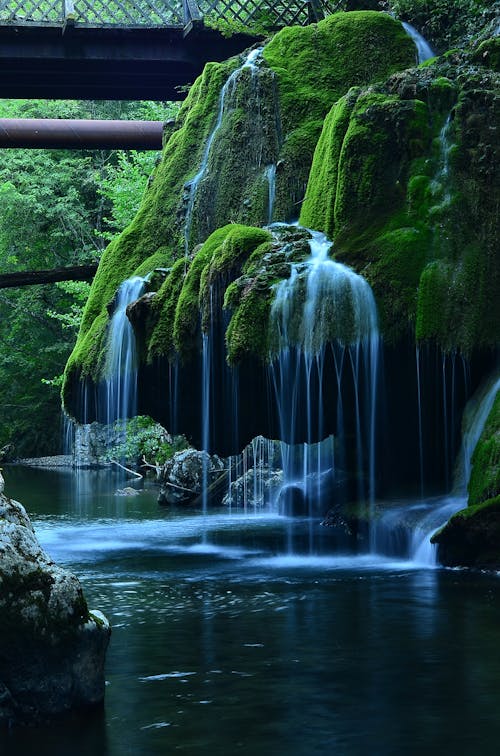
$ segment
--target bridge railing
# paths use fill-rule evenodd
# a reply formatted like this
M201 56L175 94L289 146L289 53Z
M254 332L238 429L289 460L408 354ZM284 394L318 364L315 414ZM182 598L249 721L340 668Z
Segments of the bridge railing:
M267 24L270 28L296 24L305 25L319 19L336 8L340 3L333 0L290 0L283 2L276 0L0 0L0 25L69 25L139 27L163 27L167 26L184 27L192 23L201 22L204 18L246 25Z

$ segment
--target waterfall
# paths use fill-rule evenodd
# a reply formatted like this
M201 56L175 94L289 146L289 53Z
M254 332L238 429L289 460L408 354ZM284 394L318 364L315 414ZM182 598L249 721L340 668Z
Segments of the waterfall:
M189 241L192 227L193 213L198 186L205 175L207 171L210 154L213 143L217 133L222 125L227 94L232 91L239 76L242 70L246 69L250 69L253 73L256 69L255 62L261 53L263 48L257 48L249 53L241 66L231 73L227 80L222 88L219 98L217 118L214 126L206 141L199 170L196 174L189 182L187 186L189 192L184 227L184 243L186 256L189 256Z
M500 388L500 378L497 376L489 381L482 390L468 404L464 413L464 425L461 449L459 455L452 494L439 501L424 518L419 521L413 532L410 547L410 557L413 561L428 565L435 565L437 561L437 545L431 544L430 539L434 532L444 525L453 514L467 506L467 488L471 471L471 461L473 453L482 433L488 417Z
M420 350L418 346L416 348L416 367L417 389L418 415L418 436L419 458L420 490L421 500L424 496L424 468L423 435L422 399L421 373L420 364Z
M109 325L107 341L106 383L106 404L107 424L111 423L118 419L124 419L136 415L137 397L137 360L135 338L132 326L126 314L127 306L138 299L142 295L146 282L146 278L134 277L123 282L116 295L116 305Z
M466 496L468 484L471 472L471 462L473 453L482 433L488 417L500 388L500 377L496 376L486 383L479 395L472 399L467 406L464 415L464 428L461 447L458 458L454 483L454 491L457 495Z
M434 194L442 193L442 198L443 204L449 204L451 197L449 176L450 174L450 157L454 145L451 138L452 117L450 113L447 117L439 135L439 149L438 170L431 184L431 188Z
M266 167L265 173L268 183L268 224L272 224L276 189L276 164L271 164Z
M411 37L415 44L417 51L417 61L419 64L436 56L435 53L425 38L410 24L406 22L402 22L402 25L409 36Z
M373 504L375 492L375 442L377 374L380 345L375 301L369 284L351 269L331 259L329 255L332 244L322 232L310 231L310 257L301 263L292 264L290 277L277 285L270 320L276 354L270 369L278 410L282 445L284 482L279 499L285 513L301 513L310 517L321 505L322 487L335 477L337 459L342 464L346 455L343 433L346 415L353 415L358 480L366 479L361 492ZM336 377L336 439L326 438L324 423L327 395L325 362L332 366ZM346 389L354 399L354 408L344 405L343 393ZM320 444L312 444L319 438L326 439Z

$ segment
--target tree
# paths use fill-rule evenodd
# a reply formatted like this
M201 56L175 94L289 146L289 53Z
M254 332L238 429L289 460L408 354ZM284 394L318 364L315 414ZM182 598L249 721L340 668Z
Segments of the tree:
M121 230L132 218L158 153L129 153L122 152L12 149L3 151L0 167L0 270L7 272L91 263L98 260L109 236ZM60 409L58 379L73 345L80 314L88 289L85 284L68 282L64 284L0 290L0 390L2 398L0 409L0 447L12 442L18 456L57 453L60 443L59 425ZM153 103L142 103L13 100L0 102L0 117L125 118L165 120L175 113L176 105Z

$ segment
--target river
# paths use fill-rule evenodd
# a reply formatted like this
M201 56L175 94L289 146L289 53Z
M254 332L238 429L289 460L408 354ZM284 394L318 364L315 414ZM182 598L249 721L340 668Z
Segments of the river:
M0 735L0 754L68 756L153 756L172 753L306 756L325 754L386 756L404 754L497 754L500 735L500 656L498 649L500 579L495 574L424 568L409 563L372 556L335 555L328 547L328 537L320 539L319 554L299 556L288 553L290 521L276 516L176 513L159 508L152 489L134 497L115 497L116 481L110 475L11 467L4 471L7 493L26 504L43 547L59 562L79 574L90 606L104 611L114 628L107 658L105 710L63 721L45 727Z

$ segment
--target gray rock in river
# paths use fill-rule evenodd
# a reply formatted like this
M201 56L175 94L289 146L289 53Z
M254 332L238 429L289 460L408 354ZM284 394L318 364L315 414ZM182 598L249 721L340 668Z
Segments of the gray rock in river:
M209 485L224 471L224 462L216 455L211 456L205 451L199 451L193 448L189 448L177 453L165 463L160 475L161 486L158 502L164 505L178 505L187 504L201 495L205 466Z
M110 624L100 612L89 612L79 581L73 574L57 566L40 547L24 506L0 494L0 727L42 721L75 708L92 706L102 702L104 695L104 661L110 635Z

